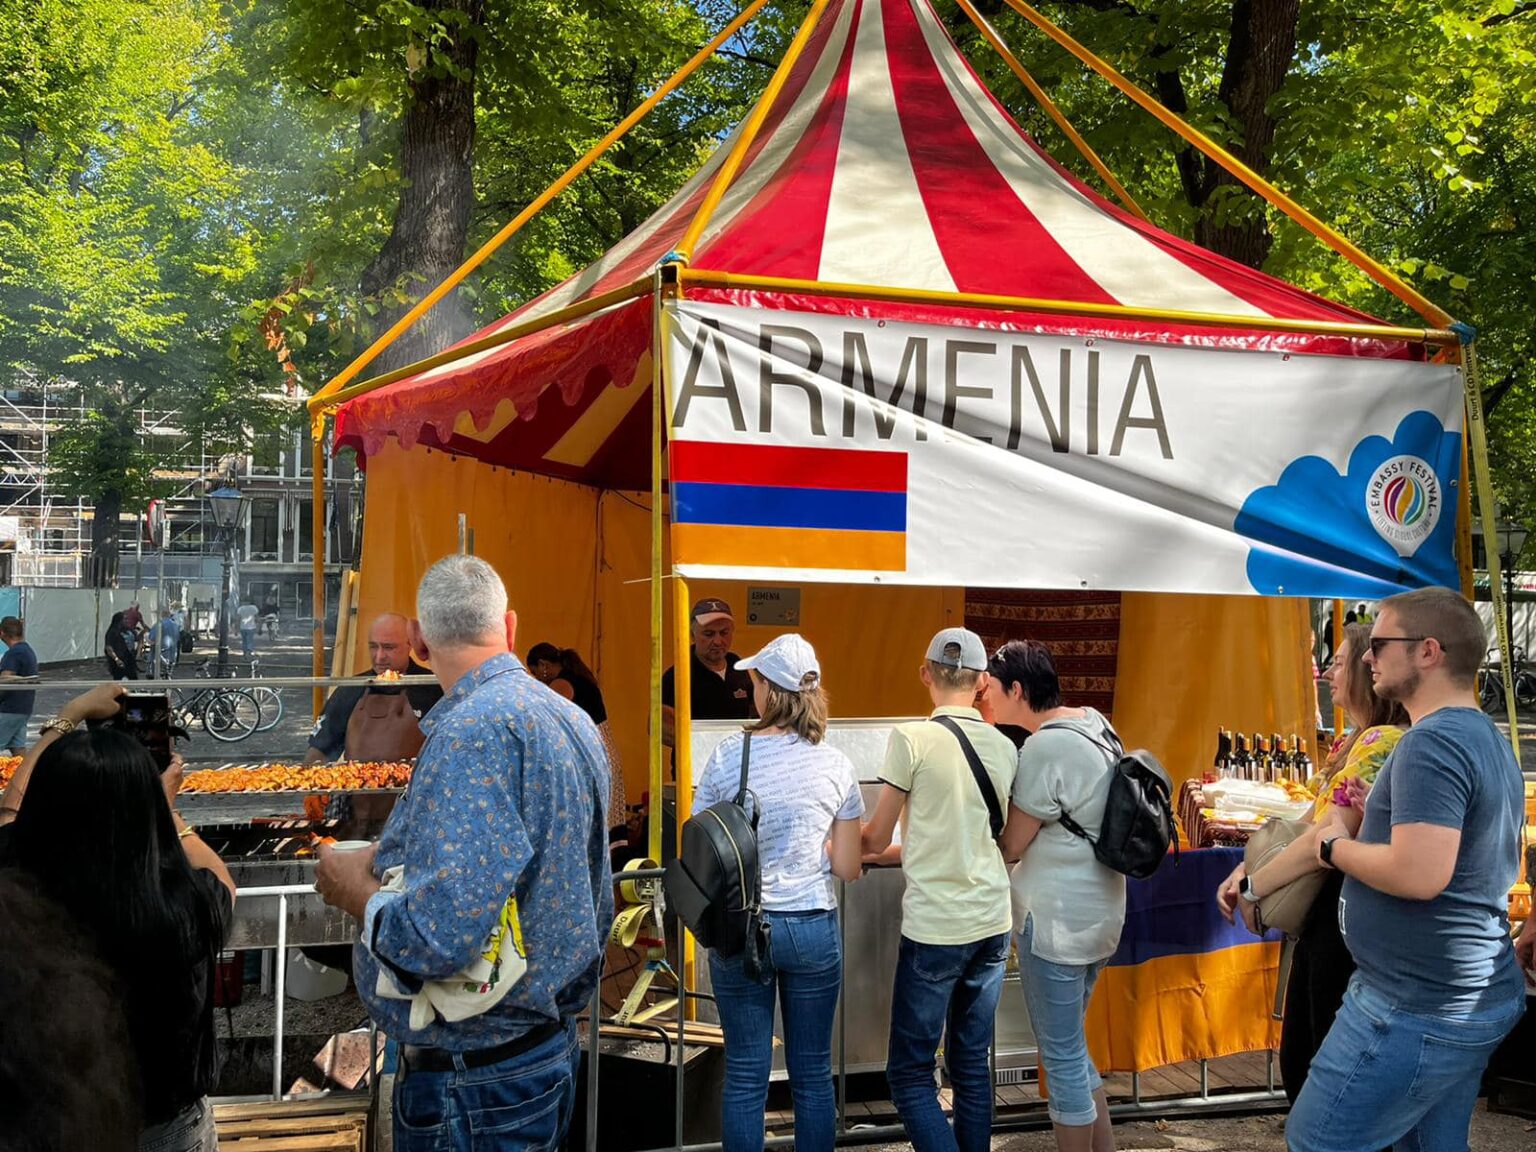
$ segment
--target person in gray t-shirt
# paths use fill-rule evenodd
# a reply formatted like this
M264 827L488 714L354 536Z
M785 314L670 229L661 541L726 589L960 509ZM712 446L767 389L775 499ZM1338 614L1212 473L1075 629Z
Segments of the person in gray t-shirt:
M1370 647L1364 657L1378 695L1402 702L1413 721L1376 779L1356 838L1341 824L1326 825L1318 837L1318 860L1346 874L1339 906L1340 929L1358 968L1335 1021L1315 1058L1287 1124L1287 1145L1298 1152L1391 1146L1463 1150L1487 1060L1524 1013L1524 985L1510 937L1506 897L1518 874L1518 848L1523 820L1523 780L1511 749L1477 705L1474 683L1486 644L1483 627L1469 603L1450 589L1429 588L1386 599L1373 622Z

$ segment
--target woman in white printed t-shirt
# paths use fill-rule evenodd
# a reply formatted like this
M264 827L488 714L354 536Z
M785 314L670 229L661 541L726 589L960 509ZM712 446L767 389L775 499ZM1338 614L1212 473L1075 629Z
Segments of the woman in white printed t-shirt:
M1061 821L1066 814L1092 838L1100 832L1112 766L1118 761L1120 742L1106 719L1094 709L1063 706L1058 676L1048 650L1040 642L1025 640L1006 643L990 660L988 692L997 723L1018 725L1032 733L1022 748L1001 845L1007 862L1021 861L1013 871L1012 895L1024 994L1050 1088L1049 1111L1060 1152L1113 1152L1114 1140L1102 1081L1088 1053L1085 1026L1087 1008L1098 974L1118 947L1125 917L1125 877L1097 861L1091 842L1068 830Z
M854 767L845 755L823 744L829 710L814 649L803 638L792 634L781 636L736 667L750 671L759 720L717 746L701 776L693 800L693 814L737 793L744 740L750 735L748 785L759 807L758 839L763 915L771 930L770 947L759 979L746 976L742 957L709 956L712 986L725 1040L725 1080L721 1095L724 1152L760 1152L764 1145L764 1113L771 1067L775 1000L782 1012L786 1060L794 1107L796 1147L804 1152L828 1152L834 1147L835 1111L831 1063L832 1024L843 977L833 876L852 882L861 875L860 828L864 809Z

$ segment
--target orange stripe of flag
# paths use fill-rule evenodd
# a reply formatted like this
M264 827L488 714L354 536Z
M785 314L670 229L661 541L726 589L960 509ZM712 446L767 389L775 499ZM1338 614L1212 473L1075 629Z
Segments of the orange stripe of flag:
M723 567L769 566L786 568L902 571L906 570L906 539L904 533L837 529L811 529L709 525L674 523L673 528L674 563Z

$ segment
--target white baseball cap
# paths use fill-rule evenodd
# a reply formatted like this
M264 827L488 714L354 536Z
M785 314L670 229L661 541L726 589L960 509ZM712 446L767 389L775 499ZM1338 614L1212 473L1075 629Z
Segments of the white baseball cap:
M778 687L794 692L810 690L818 686L822 674L812 645L797 633L780 635L754 655L738 661L736 668L754 670Z

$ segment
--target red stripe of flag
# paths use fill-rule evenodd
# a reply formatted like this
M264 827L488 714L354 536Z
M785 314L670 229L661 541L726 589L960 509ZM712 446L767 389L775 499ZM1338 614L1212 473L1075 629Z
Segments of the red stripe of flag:
M669 446L670 476L674 482L710 483L879 492L905 492L907 488L907 455L899 452L787 447L673 440Z

